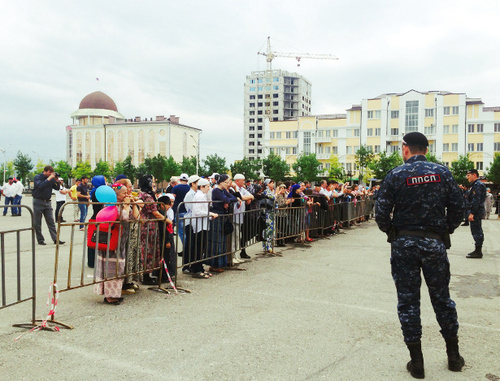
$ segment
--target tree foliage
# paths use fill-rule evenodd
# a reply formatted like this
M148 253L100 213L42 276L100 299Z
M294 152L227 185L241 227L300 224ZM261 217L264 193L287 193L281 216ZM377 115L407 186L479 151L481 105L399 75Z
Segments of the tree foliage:
M425 156L427 160L427 161L443 165L445 164L437 158L436 155L430 152L428 152Z
M303 154L299 155L296 161L292 166L292 167L296 174L295 181L302 181L307 180L311 182L318 181L319 179L318 174L320 173L319 166L321 164L317 159L315 154Z
M340 182L344 180L344 169L342 164L339 160L337 155L332 154L329 160L330 164L329 174L328 177L330 180L334 180L338 182Z
M66 161L62 160L61 160L57 162L51 162L51 164L54 168L55 172L59 173L60 177L62 177L65 181L69 183L69 181L68 181L72 176L72 168Z
M221 157L216 153L212 155L208 155L203 161L204 167L204 173L207 174L211 174L215 172L219 173L219 174L228 172L228 169L226 165L226 159Z
M355 162L358 168L359 172L359 182L361 183L368 167L373 161L375 157L375 155L372 151L370 147L363 145L356 151L355 158Z
M264 174L268 177L272 179L276 182L285 180L289 173L289 167L285 160L279 156L273 153L271 153L262 161Z
M468 181L466 177L467 171L474 168L474 163L469 160L469 155L467 154L465 155L460 155L458 160L451 163L451 167L450 169L452 174L457 182L462 185L467 185Z
M197 158L196 156L193 156L189 157L183 157L183 158L180 164L179 171L177 174L184 173L191 175L196 174L197 166ZM225 159L224 162L225 164Z
M373 176L377 179L381 180L384 179L388 172L399 165L403 164L403 160L401 156L398 151L393 152L391 155L387 155L386 150L380 153L379 157L374 159L368 166L373 172Z
M119 162L115 163L114 172L114 177L115 177L121 174L125 175L133 184L137 176L136 175L137 171L136 167L132 164L132 159L130 155L129 155L121 162Z
M180 165L176 162L172 156L169 156L165 161L165 166L163 171L164 177L166 181L169 181L171 177L177 175L181 173L180 169Z
M2 179L3 179L2 183L5 183L10 176L14 176L14 166L13 161L8 161L4 163L3 162L0 169L2 174ZM5 177L4 174L4 167L5 169Z
M107 181L112 181L113 177L113 170L109 164L108 162L100 160L96 165L95 169L94 170L91 174L92 176L101 175L105 177Z
M500 184L500 153L496 153L493 161L491 165L488 169L488 171L486 175L487 179L491 181L496 184Z
M13 161L13 164L17 173L17 177L23 182L27 182L26 181L27 178L34 166L29 156L24 154L20 151L19 150L16 157Z
M144 166L148 174L152 174L158 182L162 182L165 180L164 169L166 165L166 157L159 154L151 158L146 158L144 162Z
M42 159L38 159L37 163L33 171L34 176L35 175L43 172L44 169L47 165Z
M87 161L83 162L78 162L74 168L73 167L72 174L71 172L73 178L80 178L83 176L91 177L92 173L90 163Z
M230 169L233 177L237 174L241 174L245 176L246 179L254 180L258 178L261 165L260 161L256 160L249 160L247 157L241 160L234 163L230 165Z

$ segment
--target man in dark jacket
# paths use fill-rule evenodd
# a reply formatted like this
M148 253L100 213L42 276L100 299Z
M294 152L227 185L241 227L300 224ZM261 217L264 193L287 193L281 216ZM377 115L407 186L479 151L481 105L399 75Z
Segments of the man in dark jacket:
M468 214L467 221L469 222L472 235L475 242L475 250L466 256L468 258L483 258L482 249L484 240L484 236L481 224L481 221L485 214L485 210L484 205L486 197L486 187L479 179L479 175L477 169L472 169L467 172L467 178L471 185L467 197Z

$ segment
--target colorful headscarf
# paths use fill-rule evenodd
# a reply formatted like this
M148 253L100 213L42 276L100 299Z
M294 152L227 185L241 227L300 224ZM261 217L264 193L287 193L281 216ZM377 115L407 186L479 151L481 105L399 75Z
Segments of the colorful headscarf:
M99 186L106 185L106 181L104 176L102 175L97 175L93 177L91 182L93 187L90 193L90 194L91 199L96 190Z
M298 184L296 184L291 187L290 192L287 197L288 198L293 198L295 196L297 198L301 196L297 193L298 188L299 189L300 189L300 185Z

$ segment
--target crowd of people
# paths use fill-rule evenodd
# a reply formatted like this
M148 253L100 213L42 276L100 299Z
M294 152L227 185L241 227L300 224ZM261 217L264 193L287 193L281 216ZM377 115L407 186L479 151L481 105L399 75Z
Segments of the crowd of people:
M22 199L24 188L23 183L14 177L10 176L7 181L0 189L0 195L4 195L5 203L3 214L3 216L6 216L8 212L8 205L20 205ZM10 207L11 211L11 216L16 217L21 216L22 207Z

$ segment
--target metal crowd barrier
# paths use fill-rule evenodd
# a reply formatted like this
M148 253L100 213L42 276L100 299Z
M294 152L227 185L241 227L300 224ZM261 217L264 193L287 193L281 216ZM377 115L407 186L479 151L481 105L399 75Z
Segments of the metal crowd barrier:
M26 210L30 215L30 226L18 229L9 229L0 231L0 273L1 301L0 310L6 308L31 300L31 323L14 324L15 327L30 328L36 326L36 277L35 254L35 238L34 215L33 210L29 207L25 205L9 205L4 208L17 208L21 214L21 210ZM22 274L22 260L26 257L30 257L31 265L31 274ZM11 235L15 242L15 250L9 250L6 246L6 239L10 239ZM29 283L30 289L27 296L23 291L24 282ZM22 239L21 232L29 232L29 239ZM9 278L15 278L14 284L8 281ZM23 255L25 250L29 252ZM11 288L15 290L12 293Z
M70 240L63 245L56 244L54 268L53 295L57 292L61 293L80 288L90 286L98 287L106 282L118 281L121 288L121 281L129 283L143 275L157 273L153 279L154 283L150 289L163 292L170 293L173 288L162 287L162 283L169 282L168 277L161 277L171 258L165 258L165 249L167 237L167 225L163 219L134 219L124 220L113 222L114 230L108 221L68 222L57 224L57 242L64 229L70 229ZM119 209L119 216L122 215L124 203L96 203L90 202L89 206L96 204L107 206L116 205ZM54 313L48 323L70 329L74 327L55 320ZM75 202L67 202L60 208L59 217L63 212L65 207L79 203ZM142 205L155 204L159 211L164 205L160 202L142 203ZM88 247L89 239L95 242L97 248L93 249ZM94 268L87 267L87 261L93 261ZM113 242L117 242L115 250L111 250ZM79 225L84 225L84 231L80 231ZM99 250L98 242L104 246ZM88 231L95 232L91 237ZM170 274L173 278L176 274Z

